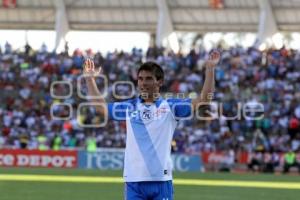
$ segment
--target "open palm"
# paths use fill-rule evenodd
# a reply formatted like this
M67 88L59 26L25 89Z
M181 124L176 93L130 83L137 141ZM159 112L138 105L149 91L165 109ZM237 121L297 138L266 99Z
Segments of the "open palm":
M87 75L96 76L100 74L101 74L102 70L102 69L100 66L98 70L97 68L96 70L94 62L89 58L87 59L86 59L84 63L83 70L84 75Z

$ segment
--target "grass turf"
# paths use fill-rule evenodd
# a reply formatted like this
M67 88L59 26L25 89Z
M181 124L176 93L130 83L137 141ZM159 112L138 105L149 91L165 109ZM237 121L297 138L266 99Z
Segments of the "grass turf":
M52 182L10 181L0 181L0 199L3 200L115 200L123 198L123 184L117 183L86 183ZM300 195L300 190L277 189L255 188L228 187L179 185L175 185L175 199L178 200L297 200ZM215 173L174 173L174 179L190 179L213 180L227 180L250 181L282 182L287 182L300 183L300 176L282 175L250 174L237 174ZM59 169L5 168L0 168L0 175L5 174L19 174L52 175L77 176L84 176L99 177L104 176L121 177L123 172L119 171L82 170L78 169Z

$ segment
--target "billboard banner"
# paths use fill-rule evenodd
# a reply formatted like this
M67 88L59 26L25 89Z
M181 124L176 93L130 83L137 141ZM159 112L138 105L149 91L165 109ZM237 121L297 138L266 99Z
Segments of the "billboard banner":
M199 155L195 155L177 154L173 154L172 157L173 163L173 167L174 171L186 172L187 171L203 171L202 159L201 158Z
M236 161L239 164L246 164L248 163L249 155L247 152L239 152L236 154L231 154L227 152L205 152L201 153L201 156L204 164L215 164L226 163L231 160L234 162Z
M78 154L78 168L83 168L92 169L92 168L104 170L112 169L115 170L119 170L123 169L124 152L122 151L108 151L102 150L94 153L90 153L85 151L79 151Z
M121 170L123 169L124 161L124 151L122 150L114 150L116 151L108 150L103 150L93 153L89 153L85 151L79 151L78 158L79 160L78 165L79 163L79 168L84 168L91 169L93 168L106 170L107 169L117 170ZM174 171L198 171L202 170L202 163L201 159L199 155L193 155L177 154L173 154L172 157Z
M58 151L47 150L43 151L37 150L30 150L10 149L0 149L0 166L9 167L34 167L57 168L77 168L77 151L62 150Z

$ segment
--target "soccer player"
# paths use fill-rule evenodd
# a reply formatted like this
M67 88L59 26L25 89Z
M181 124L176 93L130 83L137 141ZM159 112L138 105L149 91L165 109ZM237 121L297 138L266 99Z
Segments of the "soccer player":
M99 98L93 101L103 105L96 108L102 116L114 120L125 120L127 128L124 168L123 176L125 181L125 199L132 200L173 200L172 170L171 149L172 138L177 123L180 118L186 118L192 115L193 109L195 109L198 103L209 102L214 91L214 69L220 58L219 52L213 51L210 55L206 63L205 76L205 81L201 92L196 99L165 99L160 96L160 88L163 84L164 78L164 73L161 67L157 64L153 62L147 62L141 65L137 72L137 84L139 96L136 98L120 102L110 103L106 103L104 98ZM100 96L95 80L93 76L101 73L101 69L96 71L92 59L86 59L84 66L84 74L89 76L85 77L88 90L88 95L95 96Z

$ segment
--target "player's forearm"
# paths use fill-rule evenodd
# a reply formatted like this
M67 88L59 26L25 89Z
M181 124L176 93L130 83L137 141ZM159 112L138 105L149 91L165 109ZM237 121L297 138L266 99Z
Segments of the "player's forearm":
M98 89L94 78L92 77L86 77L86 83L88 91L88 97L94 97L92 98L88 98L89 100L90 101L94 103L102 104L102 106L95 106L96 109L100 114L105 115L107 114L106 106L106 102L104 98L100 96L102 95L101 94ZM97 97L96 99L94 98Z
M203 87L201 93L200 98L201 102L210 102L212 100L214 91L215 91L215 84L214 71L214 67L207 66L205 72L205 79Z
M88 96L93 96L93 97L97 96L97 97L101 96L101 95L97 87L94 77L87 77L85 78L88 91Z
M214 74L215 68L218 63L220 59L220 52L218 51L213 51L209 54L209 58L206 63L205 72L205 79L203 87L201 93L197 98L193 100L192 104L194 109L198 109L201 103L204 103L204 105L208 103L213 99L213 95L215 88L215 81Z
M202 105L207 105L207 103L211 102L211 101L213 97L213 93L215 89L214 69L214 67L207 67L205 71L205 79L204 84L202 90L200 94L197 98L192 101L193 109L197 109Z

